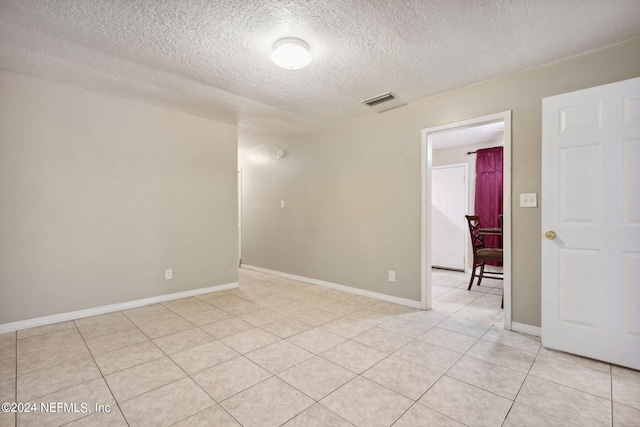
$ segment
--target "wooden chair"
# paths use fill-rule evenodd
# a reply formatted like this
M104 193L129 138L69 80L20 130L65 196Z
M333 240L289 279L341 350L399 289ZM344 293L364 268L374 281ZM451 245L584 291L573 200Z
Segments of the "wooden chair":
M479 216L475 216L465 215L468 222L473 252L473 262L471 274L471 278L469 283L468 290L470 290L476 277L479 278L476 285L479 286L483 277L485 277L502 280L504 275L500 272L485 272L485 262L494 262L503 263L503 249L499 248L485 248L484 241L484 236L479 231L480 227L480 220ZM475 273L479 267L479 274Z

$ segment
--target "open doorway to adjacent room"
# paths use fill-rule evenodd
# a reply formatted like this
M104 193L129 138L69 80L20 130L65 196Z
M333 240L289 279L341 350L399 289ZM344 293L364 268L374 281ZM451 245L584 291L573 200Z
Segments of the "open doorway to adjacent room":
M510 330L511 309L510 268L511 252L510 203L510 181L511 134L510 111L493 115L423 130L423 163L422 268L422 308L434 309L458 317L500 325ZM495 268L504 272L504 280L482 278L482 286L474 286L468 291L473 258L468 226L465 215L474 215L476 176L476 152L491 147L502 147L504 166L502 191L504 220L502 244L504 251L504 266ZM504 291L504 310L500 307Z

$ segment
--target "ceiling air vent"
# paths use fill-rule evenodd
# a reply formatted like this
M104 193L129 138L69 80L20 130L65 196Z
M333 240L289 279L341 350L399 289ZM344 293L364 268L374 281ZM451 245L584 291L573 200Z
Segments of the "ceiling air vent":
M365 104L371 107L375 106L382 103L396 99L395 98L395 96L391 93L387 93L364 101Z
M399 98L394 93L389 92L384 94L368 99L361 103L365 104L370 107L371 107L379 113L385 111L405 105L407 104Z

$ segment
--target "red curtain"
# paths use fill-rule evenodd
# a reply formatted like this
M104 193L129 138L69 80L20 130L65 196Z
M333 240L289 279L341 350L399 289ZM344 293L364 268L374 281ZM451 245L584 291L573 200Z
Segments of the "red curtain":
M476 165L475 206L475 215L480 216L480 223L483 228L500 228L498 215L503 213L503 147L493 147L491 148L477 150ZM500 238L496 236L484 236L485 247L494 248L500 247Z

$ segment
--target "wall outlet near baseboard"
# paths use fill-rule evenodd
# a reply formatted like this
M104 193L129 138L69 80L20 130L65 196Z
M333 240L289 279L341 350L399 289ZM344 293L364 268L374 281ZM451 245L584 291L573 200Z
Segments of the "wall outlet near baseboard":
M171 269L167 269L166 271L165 269L165 280L171 280L173 275Z
M391 282L395 282L395 272L396 271L390 270L388 272L388 280Z

